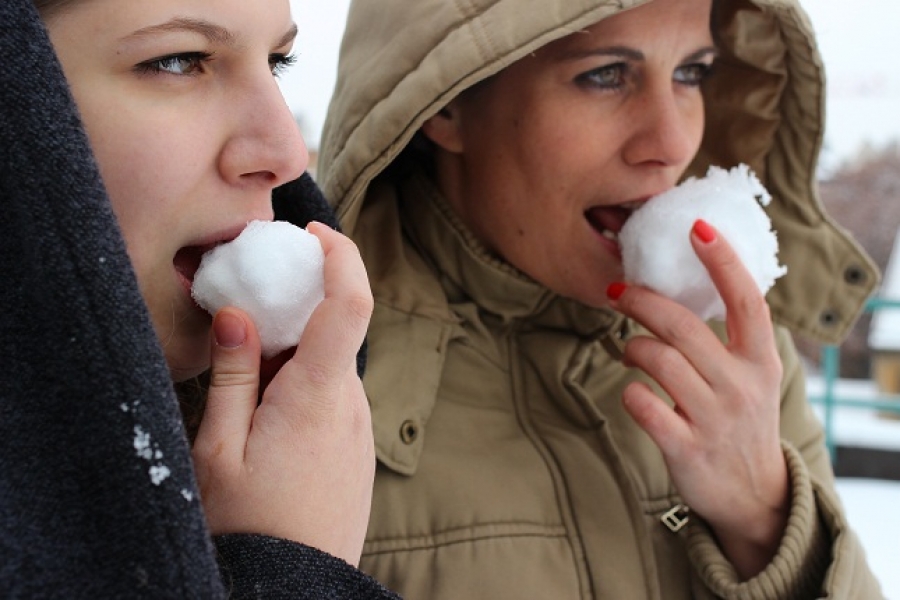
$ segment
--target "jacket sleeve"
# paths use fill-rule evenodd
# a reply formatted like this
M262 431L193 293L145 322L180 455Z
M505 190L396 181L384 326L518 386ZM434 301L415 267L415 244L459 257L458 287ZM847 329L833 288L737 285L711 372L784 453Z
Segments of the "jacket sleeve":
M784 368L781 417L782 444L791 482L791 508L787 529L775 557L762 572L750 580L741 582L733 567L721 552L708 528L701 522L691 522L688 532L688 550L706 586L719 597L729 599L780 600L816 598L854 599L865 600L883 598L879 585L867 564L861 543L849 525L839 499L822 427L807 400L804 373L790 335L786 330L779 328L776 333Z
M269 600L316 600L320 599L339 600L399 600L399 596L383 587L375 580L344 561L311 547L278 538L248 534L230 534L216 537L215 541L222 578L231 599L262 598Z

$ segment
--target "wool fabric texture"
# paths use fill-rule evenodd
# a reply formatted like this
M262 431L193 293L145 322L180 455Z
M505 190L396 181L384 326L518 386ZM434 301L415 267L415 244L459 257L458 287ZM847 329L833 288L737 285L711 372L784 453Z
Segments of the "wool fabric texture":
M263 536L235 535L214 540L207 529L192 468L190 450L168 371L75 106L41 20L30 0L4 0L0 5L0 45L9 67L0 71L0 196L3 208L0 230L0 435L0 587L4 598L240 598L261 596L268 598L397 598L345 562L303 545ZM309 215L327 222L327 207L318 193L304 197L317 204ZM309 193L316 186L308 177L294 186Z

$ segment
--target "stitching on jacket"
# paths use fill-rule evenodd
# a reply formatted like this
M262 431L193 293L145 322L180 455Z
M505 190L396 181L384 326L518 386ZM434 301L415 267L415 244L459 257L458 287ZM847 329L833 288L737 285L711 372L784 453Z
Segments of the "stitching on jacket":
M465 543L513 538L557 539L569 546L565 528L561 525L545 525L524 523L493 523L448 530L427 535L399 538L366 540L363 556L433 549Z

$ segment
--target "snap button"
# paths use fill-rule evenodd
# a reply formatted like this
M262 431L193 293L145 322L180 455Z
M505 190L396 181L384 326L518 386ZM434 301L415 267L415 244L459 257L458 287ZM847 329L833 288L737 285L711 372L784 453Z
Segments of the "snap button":
M419 425L412 420L405 420L401 426L400 431L400 437L404 444L409 445L413 444L417 440L419 433Z
M839 315L834 309L829 309L822 312L819 319L821 325L827 327L833 327L837 323L839 319Z
M852 265L844 271L844 279L846 283L853 285L860 285L866 282L866 274L863 269L856 265Z

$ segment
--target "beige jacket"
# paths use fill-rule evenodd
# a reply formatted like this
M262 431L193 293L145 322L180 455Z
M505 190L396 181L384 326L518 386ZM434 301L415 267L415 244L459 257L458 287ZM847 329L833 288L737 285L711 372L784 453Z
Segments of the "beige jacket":
M622 366L616 355L634 326L613 312L592 310L557 296L486 253L447 208L424 175L389 167L423 122L460 91L546 43L640 2L563 0L353 0L342 52L337 86L323 137L319 179L366 260L376 299L365 385L372 404L379 465L371 523L361 567L410 599L479 598L880 598L880 593L837 500L821 430L805 399L803 376L787 330L778 328L784 367L782 428L793 493L791 522L775 561L755 579L741 584L699 519L677 532L670 531L679 502L658 450L621 408L621 388L643 375ZM789 272L768 296L778 322L827 342L841 339L878 281L868 257L824 215L816 196L814 171L821 140L823 92L821 65L805 14L790 0L736 0L722 7L718 29L724 45L720 67L706 88L708 133L693 172L704 173L707 164L750 163L775 198L770 210Z

